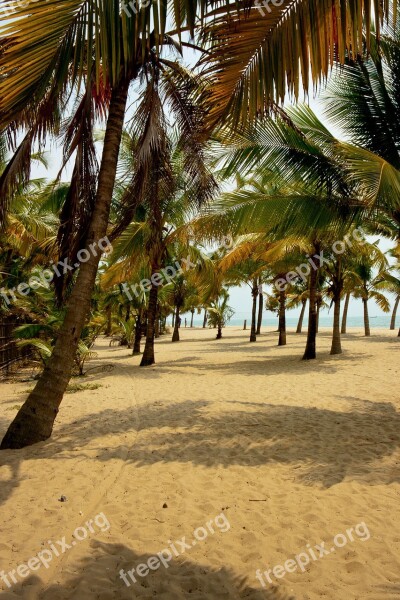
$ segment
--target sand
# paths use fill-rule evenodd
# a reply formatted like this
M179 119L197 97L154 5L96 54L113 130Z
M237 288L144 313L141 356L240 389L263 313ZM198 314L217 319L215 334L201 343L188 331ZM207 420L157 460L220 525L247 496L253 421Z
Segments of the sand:
M84 526L88 537L50 561L49 566L32 569L9 588L0 580L1 599L14 598L56 600L128 599L193 600L241 599L260 600L391 600L400 597L400 397L399 390L400 342L394 332L375 330L368 340L354 329L344 338L344 355L329 357L330 335L322 330L318 340L319 359L306 363L301 361L306 336L289 333L287 346L278 349L276 332L265 332L255 344L248 344L248 333L234 327L224 330L224 339L216 342L214 330L181 330L182 342L173 345L164 337L157 342L157 365L142 370L126 348L109 348L106 339L99 339L97 365L113 365L112 370L93 371L82 382L100 384L99 388L65 395L52 440L24 450L0 452L0 570L10 572L49 547L50 542L61 551L62 537L72 546L74 529ZM28 383L0 383L0 436L27 394ZM170 561L125 584L120 576L173 544L179 555ZM92 525L92 533L84 523L103 513L96 521L105 526ZM264 588L255 573L269 571L271 585L263 575ZM321 541L328 550L319 557Z

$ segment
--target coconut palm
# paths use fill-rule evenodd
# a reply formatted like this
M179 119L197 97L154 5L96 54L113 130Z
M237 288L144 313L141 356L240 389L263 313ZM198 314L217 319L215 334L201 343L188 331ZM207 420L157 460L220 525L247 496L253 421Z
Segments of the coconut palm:
M228 289L223 288L218 297L209 304L207 308L209 316L209 327L213 327L217 328L217 332L216 339L222 339L222 330L226 325L234 314L234 310L228 305L229 297Z

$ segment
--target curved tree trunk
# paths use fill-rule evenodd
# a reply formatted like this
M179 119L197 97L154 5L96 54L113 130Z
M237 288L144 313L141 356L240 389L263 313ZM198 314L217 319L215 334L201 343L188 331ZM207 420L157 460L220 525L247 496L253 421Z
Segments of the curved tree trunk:
M259 335L261 334L261 330L263 311L263 296L262 292L259 292L258 300L259 300L258 310L258 314L257 327L256 334Z
M311 269L310 278L309 308L308 328L306 348L303 356L303 360L310 360L316 358L316 346L317 324L317 291L318 269ZM319 255L319 247L315 246L315 253Z
M135 330L134 343L132 355L139 355L141 352L140 346L141 342L142 333L141 310L139 310L136 319Z
M256 320L257 308L258 286L257 280L256 278L253 282L252 293L252 318L251 325L250 342L256 342Z
M149 366L155 363L154 346L155 332L157 316L158 291L158 287L152 283L149 295L147 318L146 341L144 350L140 366ZM153 272L157 272L157 270L153 270Z
M302 328L304 317L307 301L308 300L303 300L302 302L302 306L298 322L296 332L298 334L302 333Z
M369 312L368 314L368 299L363 297L364 320L364 322L365 336L369 337L370 335Z
M80 336L90 310L92 294L100 258L100 252L90 251L90 247L106 236L111 202L115 180L129 86L129 82L122 82L112 93L105 136L95 204L86 243L90 256L89 260L81 264L76 281L67 304L65 317L57 338L52 355L35 387L11 424L1 444L1 449L20 448L48 439L51 435L57 414L71 375Z
M278 346L282 346L286 345L286 290L281 290L279 294L279 322L278 326L279 332L279 337Z
M351 295L350 293L347 293L345 298L345 302L343 311L341 328L341 332L342 334L346 334L347 330L347 319L349 303Z
M176 342L180 341L179 328L179 314L180 310L178 305L176 308L175 319L175 321L172 339L172 342Z
M206 328L208 318L207 314L207 310L205 308L203 323L203 328Z
M400 299L400 295L398 295L395 301L395 302L391 319L390 330L394 330L395 329L395 325L397 310L399 305Z

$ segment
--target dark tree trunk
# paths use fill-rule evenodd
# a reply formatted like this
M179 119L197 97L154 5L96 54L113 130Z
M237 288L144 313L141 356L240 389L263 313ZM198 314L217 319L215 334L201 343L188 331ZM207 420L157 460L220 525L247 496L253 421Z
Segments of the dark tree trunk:
M257 307L258 287L258 283L256 278L253 282L252 293L252 318L251 325L250 342L256 342L256 321Z
M259 298L258 296L259 301L258 312L257 327L256 334L259 335L261 334L261 330L263 311L263 296L262 292L259 292Z
M70 378L81 333L90 310L92 293L94 288L98 266L101 257L100 252L90 251L90 244L95 244L106 236L124 120L129 86L128 82L122 82L112 93L106 130L94 210L89 228L86 244L90 257L86 262L81 263L76 281L67 304L65 317L57 338L52 355L35 387L11 424L1 444L1 449L20 448L48 439L51 435L57 414Z
M222 327L220 323L218 323L218 329L216 337L216 339L222 339Z
M142 329L141 314L141 310L139 310L136 319L135 331L134 342L133 351L132 355L138 355L141 353L140 344L141 346Z
M206 328L208 316L207 315L207 310L204 311L203 327L204 328Z
M394 330L395 328L396 317L397 311L399 305L400 299L400 295L398 295L395 301L395 302L391 319L390 330Z
M147 319L146 342L140 366L149 366L155 363L154 347L155 331L157 316L158 290L158 286L152 284L150 289L148 306ZM156 268L153 272L157 272Z
M302 328L304 317L307 301L308 300L303 300L302 302L302 306L298 322L296 332L298 334L302 333Z
M175 324L175 310L172 315L172 328L174 328Z
M279 322L278 326L279 332L279 337L278 346L282 346L286 345L286 291L282 289L279 293Z
M368 314L368 298L363 298L363 306L364 318L364 322L365 336L369 337L370 335L369 312Z
M194 311L195 312L193 308L191 311L191 319L190 328L194 328L193 327Z
M333 328L333 332L331 350L330 354L333 355L342 353L341 341L340 324L340 294L334 296L334 309Z
M345 298L345 302L343 311L341 328L341 332L342 334L346 334L347 330L347 319L349 304L350 299L351 295L350 293L347 293Z
M317 324L317 291L318 269L312 269L310 275L309 311L308 326L307 341L305 351L303 356L303 360L316 359L316 346ZM314 253L319 255L320 248L316 244Z
M175 322L172 339L172 342L176 342L180 341L179 328L179 316L180 308L178 305L176 308L175 318Z

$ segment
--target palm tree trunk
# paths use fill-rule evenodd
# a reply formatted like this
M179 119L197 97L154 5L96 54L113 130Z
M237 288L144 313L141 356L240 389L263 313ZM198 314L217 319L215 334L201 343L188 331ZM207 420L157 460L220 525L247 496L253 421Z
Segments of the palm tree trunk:
M208 316L207 315L207 311L205 308L203 323L203 328L206 328Z
M172 342L176 342L180 341L179 328L179 306L176 306L175 321L174 329L173 331Z
M260 291L258 298L259 299L258 314L257 327L256 334L259 335L261 334L261 330L263 311L263 295Z
M95 204L86 243L90 258L80 266L76 281L67 304L65 317L57 338L52 355L35 387L11 424L1 444L0 449L21 448L48 439L51 435L56 417L71 375L80 336L90 310L92 293L101 256L99 252L90 251L90 244L95 244L106 236L111 202L115 180L129 86L128 81L123 81L112 93L105 136Z
M142 331L141 310L139 310L138 313L136 320L135 329L135 333L133 350L132 354L135 355L139 355L141 352L140 345L141 343Z
M316 346L317 324L317 291L318 269L312 269L310 275L309 311L307 341L305 351L303 356L303 360L310 360L316 358ZM315 253L319 255L319 247L315 246Z
M400 299L400 295L398 295L395 301L395 302L391 319L390 330L394 330L395 329L395 325L397 310L399 305Z
M303 300L302 303L301 314L300 312L299 320L297 326L296 333L298 334L302 333L302 328L304 317L307 301L308 300Z
M317 308L316 325L316 332L318 335L319 329L319 322L320 314L321 302L317 294Z
M222 325L219 321L218 323L218 329L216 339L222 339Z
M191 319L190 328L194 328L193 327L194 311L195 312L193 308L191 311Z
M364 318L364 322L365 336L369 337L370 335L370 326L369 322L368 305L368 300L367 298L363 298Z
M279 337L278 346L282 346L286 345L286 290L281 290L279 294L279 323L278 327L279 331Z
M333 328L333 332L331 350L330 354L332 355L341 354L342 352L341 344L340 321L340 294L334 298L334 309Z
M258 283L256 278L253 282L252 293L252 316L251 327L250 342L256 342L256 319L257 307L258 287Z
M157 316L158 290L158 286L152 284L150 289L148 306L147 319L146 342L140 366L149 366L155 363L154 347L155 331L155 327ZM158 272L156 268L151 272Z
M155 324L155 337L157 340L160 336L160 322L158 306L157 307L156 311Z
M174 328L175 324L175 310L172 315L172 328Z
M347 330L347 319L349 304L350 299L351 295L350 293L346 293L344 308L343 312L341 328L341 332L342 334L346 334Z

